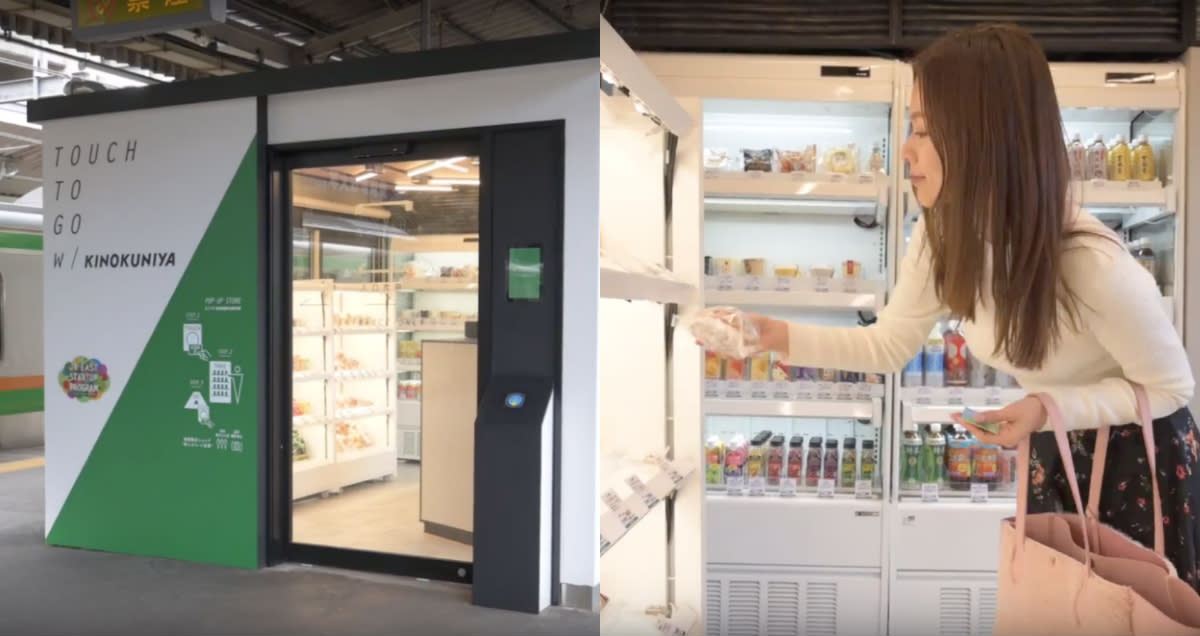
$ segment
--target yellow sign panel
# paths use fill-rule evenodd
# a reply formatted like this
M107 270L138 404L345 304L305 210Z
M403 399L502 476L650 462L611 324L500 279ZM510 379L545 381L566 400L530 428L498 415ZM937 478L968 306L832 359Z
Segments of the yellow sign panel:
M183 14L208 12L208 0L75 0L74 5L76 25L83 28L134 23Z

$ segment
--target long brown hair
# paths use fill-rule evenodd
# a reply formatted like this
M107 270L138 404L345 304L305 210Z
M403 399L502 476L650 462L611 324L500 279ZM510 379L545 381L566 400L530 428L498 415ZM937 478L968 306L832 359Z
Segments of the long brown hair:
M920 89L928 132L943 166L943 183L935 204L925 212L935 289L942 303L957 317L974 321L976 301L994 303L996 353L1020 368L1039 369L1062 333L1058 310L1063 307L1071 324L1077 324L1077 301L1063 280L1064 245L1071 234L1068 229L1070 173L1062 121L1048 61L1040 47L1028 33L1012 25L981 25L950 33L923 50L913 62L915 85ZM984 299L987 254L991 256L991 296Z

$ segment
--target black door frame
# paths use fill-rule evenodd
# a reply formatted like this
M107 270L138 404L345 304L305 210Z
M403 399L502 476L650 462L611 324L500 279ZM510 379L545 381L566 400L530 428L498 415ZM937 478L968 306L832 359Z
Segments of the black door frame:
M268 389L266 508L267 565L294 562L378 573L466 583L473 581L473 563L365 550L297 543L292 540L291 376L292 266L292 208L288 175L296 168L325 167L370 162L428 159L464 155L481 157L480 211L480 241L483 245L490 229L487 180L483 130L454 130L394 136L324 140L318 142L268 146L265 152L265 174L267 178L268 304L267 352L265 364L269 378ZM490 366L490 350L481 341L479 351L481 369ZM480 270L480 290L490 289L490 272ZM480 317L485 316L484 298L480 298Z

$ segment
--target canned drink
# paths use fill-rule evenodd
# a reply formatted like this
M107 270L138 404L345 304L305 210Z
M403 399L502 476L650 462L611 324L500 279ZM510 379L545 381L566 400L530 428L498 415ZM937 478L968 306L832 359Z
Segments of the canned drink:
M849 279L857 279L861 277L862 271L862 267L860 262L853 260L848 260L843 263L843 277Z

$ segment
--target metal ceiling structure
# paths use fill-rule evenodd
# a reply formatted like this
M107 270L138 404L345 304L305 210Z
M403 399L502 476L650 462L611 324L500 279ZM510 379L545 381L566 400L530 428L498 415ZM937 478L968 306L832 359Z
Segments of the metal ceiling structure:
M557 33L598 27L601 0L228 0L229 13L225 23L108 43L79 43L71 34L70 0L0 0L0 198L16 198L41 185L41 128L24 123L24 102L38 97L62 94L65 84L82 72L109 85L137 85L163 81L180 81L306 64L333 63L346 59Z

